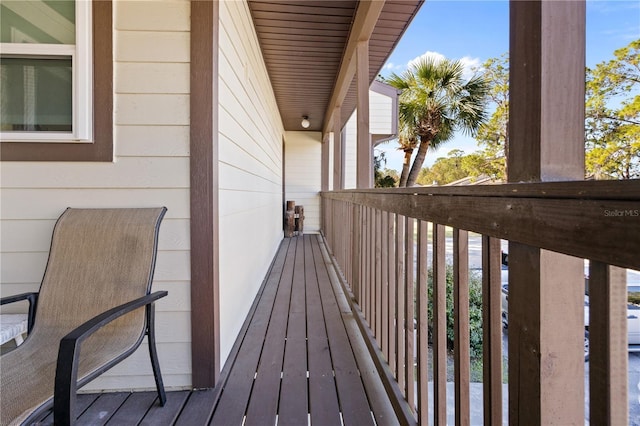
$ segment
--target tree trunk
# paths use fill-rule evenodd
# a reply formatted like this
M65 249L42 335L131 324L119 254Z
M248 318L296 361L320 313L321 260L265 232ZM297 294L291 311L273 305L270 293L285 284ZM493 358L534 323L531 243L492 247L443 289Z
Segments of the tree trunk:
M406 187L410 187L414 186L425 159L431 140L426 138L423 140L421 140L416 157L413 163L407 180Z
M409 149L404 149L404 157L403 166L401 174L399 183L398 187L406 187L410 168L410 164L411 158L413 152L413 148Z

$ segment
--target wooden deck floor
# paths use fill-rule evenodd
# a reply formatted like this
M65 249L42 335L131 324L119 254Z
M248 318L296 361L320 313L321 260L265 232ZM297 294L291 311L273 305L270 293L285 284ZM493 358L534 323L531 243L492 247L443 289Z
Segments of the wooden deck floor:
M155 393L113 393L80 395L78 405L78 424L141 425L305 425L337 425L398 424L393 411L340 286L331 277L334 272L320 236L306 235L283 240L263 287L257 297L244 329L223 372L223 380L216 389L193 392L169 392L167 406L157 406ZM48 417L42 424L50 424L52 419Z

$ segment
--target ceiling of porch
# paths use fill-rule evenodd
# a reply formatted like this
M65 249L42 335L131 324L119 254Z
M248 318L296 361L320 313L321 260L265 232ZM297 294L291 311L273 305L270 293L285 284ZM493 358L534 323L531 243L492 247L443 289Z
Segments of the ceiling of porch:
M340 68L352 58L345 58L349 41L362 40L364 34L354 34L354 24L359 4L366 3L353 0L314 1L310 0L248 0L250 8L285 130L302 130L301 121L303 116L308 116L311 124L308 130L321 131L325 128L327 116L338 81ZM373 81L424 0L386 0L369 38L369 82ZM349 88L341 104L341 123L345 122L356 106L356 85L354 80L346 83ZM379 5L382 0L372 0Z

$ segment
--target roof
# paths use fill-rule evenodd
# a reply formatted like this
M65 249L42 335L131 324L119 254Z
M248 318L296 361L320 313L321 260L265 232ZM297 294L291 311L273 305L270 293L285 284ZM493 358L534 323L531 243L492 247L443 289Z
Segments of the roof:
M304 0L248 0L256 30L285 130L302 130L300 123L303 116L308 116L311 124L308 130L321 131L328 128L331 113L336 105L341 105L341 124L345 122L354 110L356 103L356 90L352 57L355 44L359 41L369 39L369 81L372 83L422 4L424 0L379 0L365 1L343 0L324 1Z

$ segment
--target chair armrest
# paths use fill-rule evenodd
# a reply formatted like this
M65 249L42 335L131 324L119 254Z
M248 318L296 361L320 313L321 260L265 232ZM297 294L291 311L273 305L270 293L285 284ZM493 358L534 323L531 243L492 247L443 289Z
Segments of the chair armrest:
M80 343L102 327L127 313L145 306L151 305L157 300L168 295L168 291L158 291L113 308L98 315L79 326L61 339L58 353L54 392L54 422L62 424L73 424L75 419L71 417L75 412L75 397L77 386L78 363L80 352Z
M27 300L29 303L27 332L30 333L34 324L39 292L29 292L5 297L0 299L0 305L3 305L13 303L20 301Z
M29 300L30 302L33 300L37 299L39 293L35 292L31 292L29 293L25 293L9 296L4 297L0 299L0 305L3 305L20 301L25 300Z

